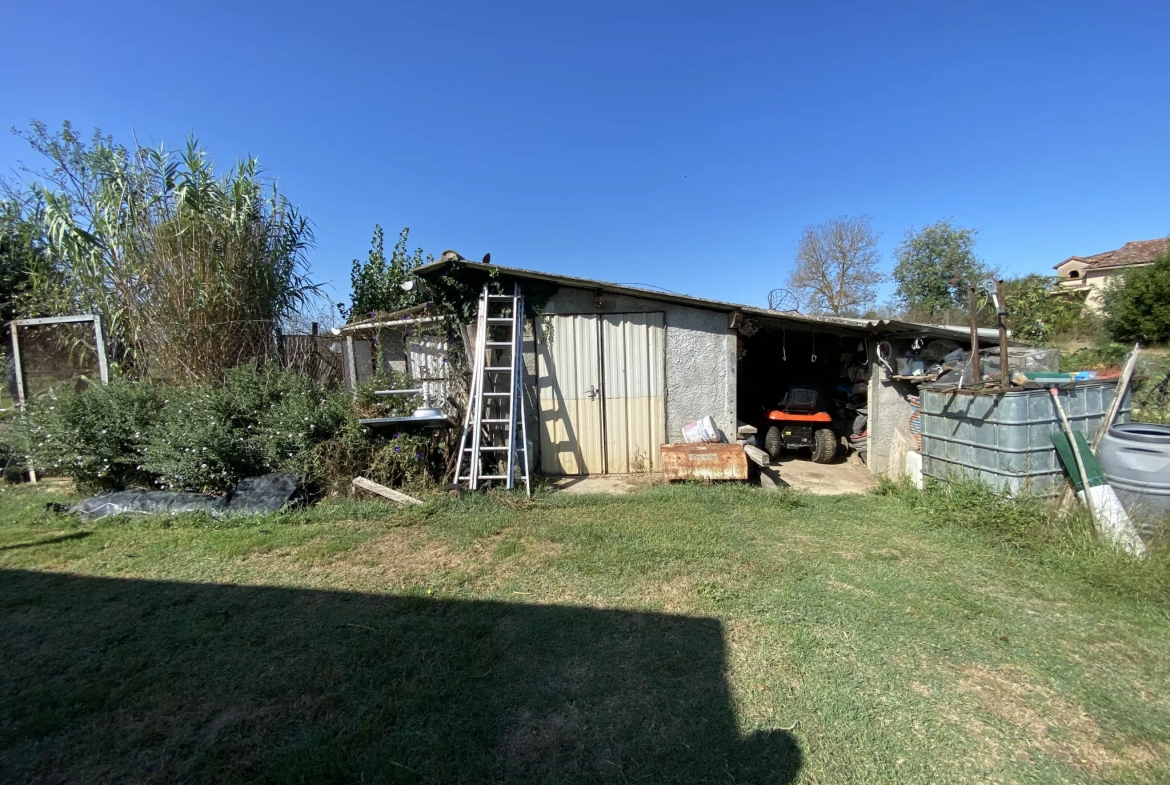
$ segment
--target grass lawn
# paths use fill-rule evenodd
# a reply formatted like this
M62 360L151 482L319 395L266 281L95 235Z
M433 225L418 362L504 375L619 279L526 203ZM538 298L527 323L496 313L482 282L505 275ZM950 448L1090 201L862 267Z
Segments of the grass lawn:
M222 524L197 517L103 521L89 526L41 510L50 492L0 486L0 782L444 782L1153 783L1170 781L1170 610L1162 560L1126 570L1116 558L1086 546L1010 548L902 494L838 497L769 494L747 487L673 486L624 497L440 498L412 510L342 500L283 515Z

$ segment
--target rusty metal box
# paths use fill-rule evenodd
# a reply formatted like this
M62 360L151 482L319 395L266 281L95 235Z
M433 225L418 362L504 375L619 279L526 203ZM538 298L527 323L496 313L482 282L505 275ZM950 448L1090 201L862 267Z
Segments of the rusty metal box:
M664 475L667 480L746 480L748 476L748 461L743 447L737 444L662 444L660 454Z

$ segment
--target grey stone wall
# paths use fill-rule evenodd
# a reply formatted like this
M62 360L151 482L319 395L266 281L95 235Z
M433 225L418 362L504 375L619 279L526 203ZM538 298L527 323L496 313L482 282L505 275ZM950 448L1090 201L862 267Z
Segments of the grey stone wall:
M868 344L872 371L869 385L868 404L868 443L867 466L873 474L887 474L893 479L899 478L904 472L904 466L890 466L890 456L895 443L895 432L900 428L909 435L909 420L913 408L904 396L917 393L916 387L906 383L888 378L892 375L878 362L876 351L877 340L869 339ZM894 357L903 347L902 343L895 342ZM894 365L894 358L889 361Z
M594 306L595 291L561 286L543 308L545 313L598 313L663 312L665 316L666 433L669 442L681 442L683 426L709 414L730 439L734 439L736 415L736 333L728 327L728 314L623 295L604 294L599 308ZM535 373L535 357L528 354L530 345L526 343L526 366ZM530 429L530 439L535 437L535 431Z

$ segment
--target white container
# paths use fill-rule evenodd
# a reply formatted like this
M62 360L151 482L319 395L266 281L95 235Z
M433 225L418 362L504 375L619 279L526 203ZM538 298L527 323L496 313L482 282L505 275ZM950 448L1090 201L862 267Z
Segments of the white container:
M683 440L688 443L714 443L722 441L720 432L711 416L705 416L699 420L683 426Z
M908 370L909 359L904 357L896 358L897 375L908 375Z

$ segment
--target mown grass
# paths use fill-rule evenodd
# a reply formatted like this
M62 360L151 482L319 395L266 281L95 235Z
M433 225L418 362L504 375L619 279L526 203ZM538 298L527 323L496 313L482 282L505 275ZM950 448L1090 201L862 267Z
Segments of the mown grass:
M369 502L335 501L281 515L225 523L197 517L108 520L90 526L41 509L53 496L21 487L0 489L0 778L5 781L442 782L1165 782L1170 776L1170 585L1162 554L1137 565L1098 547L1077 519L1060 523L1028 505L1007 504L965 487L928 495L888 484L872 496L812 497L733 486L665 486L624 497L436 498L409 510Z

